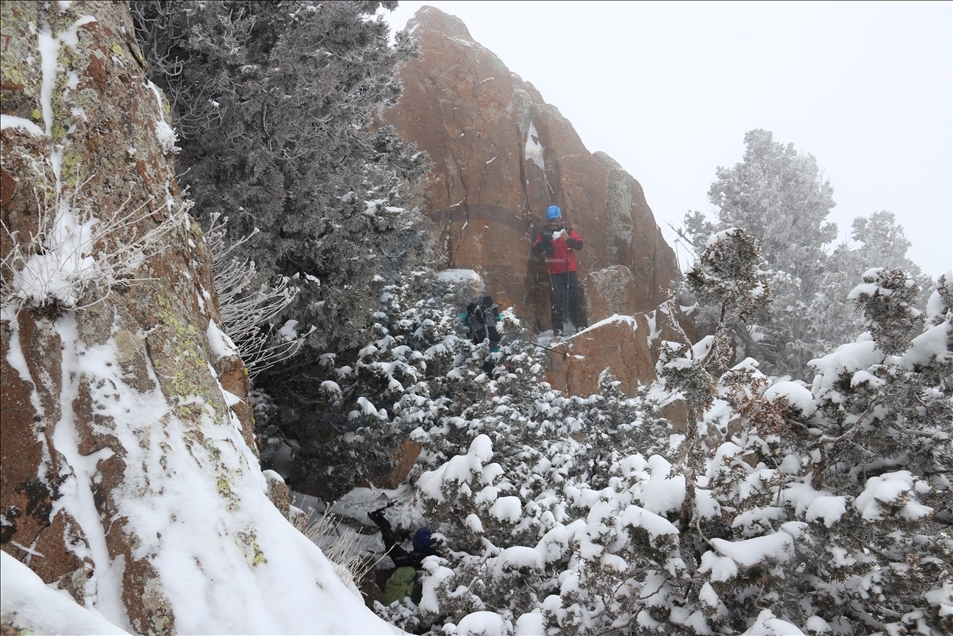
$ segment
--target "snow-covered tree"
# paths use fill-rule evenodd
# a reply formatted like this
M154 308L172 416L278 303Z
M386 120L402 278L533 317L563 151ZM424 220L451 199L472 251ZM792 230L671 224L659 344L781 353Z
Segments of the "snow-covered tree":
M760 240L740 229L733 228L710 235L697 264L686 276L687 283L701 302L719 306L719 315L710 352L706 354L708 371L719 374L728 367L732 357L731 327L735 334L747 334L747 341L752 339L746 327L749 317L764 307L769 301L769 287L763 278Z
M869 629L893 634L950 632L953 600L953 539L950 510L953 421L953 334L950 306L952 292L949 275L941 279L928 304L926 320L911 304L917 285L901 271L871 270L851 295L864 312L869 330L856 341L810 363L818 370L813 389L819 415L815 439L809 448L812 486L838 496L838 506L817 536L816 576L827 584L813 586L817 604L843 604L847 615Z
M836 238L837 226L826 219L835 205L832 185L821 176L814 156L797 152L792 144L784 145L774 141L771 132L759 129L746 132L744 159L732 168L718 168L716 180L709 190L709 200L717 210L717 217L714 223L707 221L701 213L696 212L686 217L686 227L694 238L704 240L712 233L728 227L739 227L762 240L762 257L769 263L797 278L806 281L815 278L824 255L824 246Z
M388 26L376 11L396 7L396 2L363 1L329 2L257 2L248 0L193 2L133 2L138 34L155 83L165 91L173 105L172 119L180 134L178 161L182 181L195 203L196 217L206 222L218 215L226 219L232 241L256 233L235 255L251 259L268 283L284 280L298 292L279 318L296 320L308 339L304 349L319 352L356 347L385 281L393 282L394 271L421 257L424 238L415 204L420 181L427 170L426 157L389 128L373 128L373 110L394 102L401 92L394 75L397 61L413 51L406 37L398 33L396 48L388 45Z
M745 135L746 150L742 161L731 168L720 168L708 194L715 218L696 211L684 217L682 235L701 253L711 235L730 228L741 228L762 240L761 254L765 262L764 275L772 293L772 302L749 323L748 329L733 328L738 361L749 355L757 357L767 372L809 378L808 361L862 332L862 322L844 301L858 278L871 267L899 268L919 276L919 268L905 257L910 244L892 213L883 211L854 219L851 244L845 243L830 250L838 229L827 218L834 205L832 186L822 175L813 156L797 152L793 146L775 142L770 131L752 130ZM719 318L711 309L700 313L697 324L702 332L712 331ZM926 289L931 281L920 278L920 286Z
M836 238L837 226L826 220L833 206L833 188L821 175L814 157L797 152L792 144L784 145L773 140L772 132L752 129L745 136L746 150L742 161L731 168L718 168L716 180L709 189L709 199L715 210L715 220L710 220L700 211L685 216L683 232L700 253L710 235L729 228L741 228L762 241L761 251L773 300L767 311L757 322L764 325L759 338L750 338L747 330L735 329L735 335L741 345L739 359L752 354L779 374L803 372L806 361L815 355L814 345L817 339L813 322L806 318L818 289L819 280L825 269L827 257L824 247Z
M906 238L903 228L897 222L894 214L888 211L878 211L867 217L857 217L852 224L852 243L845 242L838 245L829 258L813 303L812 317L818 334L817 355L834 350L841 343L852 340L864 330L864 318L851 304L843 302L866 272L874 267L907 272L916 280L922 292L915 302L917 307L923 307L934 282L921 272L920 268L905 255L912 243Z

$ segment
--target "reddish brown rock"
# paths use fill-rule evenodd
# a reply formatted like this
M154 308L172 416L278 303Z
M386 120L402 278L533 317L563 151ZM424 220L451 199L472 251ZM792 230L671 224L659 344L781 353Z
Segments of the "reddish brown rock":
M591 273L583 279L582 283L587 304L587 315L606 317L617 315L633 315L637 313L638 300L636 295L637 287L635 279L630 269L623 265L617 265Z
M408 439L402 439L397 447L391 451L393 462L372 463L367 467L370 479L361 480L356 484L360 487L368 487L372 485L378 488L395 489L406 479L413 467L423 447Z
M435 167L427 198L427 213L439 226L445 247L446 267L477 270L487 283L487 290L502 307L515 306L519 316L542 329L549 329L548 280L537 259L530 257L531 240L542 225L548 205L560 205L566 221L578 231L587 244L577 256L582 277L613 266L625 266L634 278L625 308L631 311L651 311L664 299L663 291L678 271L674 254L664 241L639 184L606 155L589 153L569 122L529 84L510 72L494 54L473 40L462 21L431 7L422 7L407 27L419 42L420 56L405 63L399 74L405 90L397 106L383 112L382 119L429 153ZM594 301L590 324L608 316L600 313L606 302ZM598 294L600 287L590 287L587 291Z
M422 449L420 445L408 439L403 439L395 454L397 464L393 474L389 478L386 482L382 483L382 487L386 488L395 489L406 479L413 467Z
M238 355L230 355L217 360L213 357L213 364L223 389L236 397L241 399L229 407L237 415L240 421L251 424L242 427L242 434L245 442L255 454L259 456L258 442L254 433L253 420L254 416L250 396L251 385L247 369Z
M655 364L660 343L664 340L683 342L687 339L679 326L673 324L664 308L652 312L633 316L615 315L592 326L553 346L554 352L549 353L550 364L546 378L552 387L568 394L586 396L599 393L598 382L602 372L609 369L620 383L619 388L627 395L633 395L640 385L650 384L656 379ZM675 419L681 419L677 409L671 411Z
M568 394L586 396L599 393L598 381L602 371L610 370L621 383L619 388L626 394L632 394L638 386L650 383L655 380L654 364L649 342L651 335L646 316L615 316L600 322L553 347L557 352L549 353L550 363L547 378L552 387Z
M237 422L221 415L228 412L218 379L209 369L212 357L206 331L210 319L217 318L211 263L203 236L183 213L168 223L155 252L135 273L139 281L100 287L82 297L81 307L50 297L43 306L18 305L10 298L11 269L3 268L5 309L0 326L0 408L3 412L0 506L4 519L0 549L25 562L47 583L56 583L86 605L107 592L99 571L121 562L121 602L128 624L141 633L172 633L176 630L174 613L163 592L153 554L140 549L146 540L160 541L131 531L120 500L162 493L164 461L173 448L163 439L163 424L172 418L187 425L198 440L203 426L237 426L247 441L252 438L251 412L246 408ZM3 114L28 122L3 129L0 215L7 231L0 232L0 255L6 260L16 242L30 254L28 237L40 227L43 210L58 209L57 193L80 219L85 212L104 222L109 212L122 211L132 219L107 238L121 244L155 230L185 204L179 199L172 159L158 141L156 123L164 120L163 102L146 80L127 4L107 2L60 4L3 2L0 48L4 55L0 87ZM36 36L41 27L59 39L56 85L48 104L41 103L42 71ZM166 414L111 410L121 395L158 397ZM243 367L234 361L217 370L239 398L248 393ZM93 351L102 358L102 373L78 361ZM138 464L127 461L132 450L139 454ZM155 464L146 466L145 454L154 453ZM225 479L209 470L208 480ZM203 448L218 453L211 440Z

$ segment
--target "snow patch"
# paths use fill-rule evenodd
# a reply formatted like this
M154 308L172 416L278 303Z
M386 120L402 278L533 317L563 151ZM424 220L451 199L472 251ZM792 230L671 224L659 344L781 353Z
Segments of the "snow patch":
M524 149L524 157L526 161L532 161L541 169L545 172L544 148L540 143L538 133L534 122L531 122L527 134L527 140Z
M239 356L238 348L227 334L217 326L214 320L210 320L206 331L211 351L213 355L213 362L217 362L223 358L233 356Z
M813 395L803 384L796 382L778 382L767 389L763 396L770 401L774 401L780 399L784 400L788 405L797 409L806 417L812 416L816 410L816 406Z
M115 635L129 633L109 621L96 610L81 607L65 592L57 592L50 588L30 569L5 552L0 551L0 612L4 621L24 630L24 633L55 634L92 634Z
M723 555L730 558L741 566L749 568L767 560L783 562L791 558L794 554L794 541L792 536L786 532L781 531L768 535L740 541L729 541L722 539L714 538L710 540L712 545Z
M742 634L742 636L804 636L803 632L797 627L791 623L775 616L771 610L766 609L761 611L754 623L751 627Z
M178 139L177 134L170 125L163 121L155 122L154 127L157 141L164 154L174 154L178 153L180 149L176 145Z
M7 115L0 114L0 130L4 130L9 128L22 130L30 135L42 137L48 135L45 131L37 125L28 119Z
M447 624L444 629L444 634L453 634L459 636L506 636L512 633L512 623L499 614L491 611L477 611L463 617L458 625Z
M713 234L709 238L706 243L706 249L710 248L727 239L739 231L739 229L732 227Z
M933 512L933 508L920 504L916 497L915 490L916 483L910 471L903 470L872 477L867 480L864 491L855 499L854 506L866 521L875 521L883 518L883 514L887 506L898 506L902 516L911 521L915 521Z

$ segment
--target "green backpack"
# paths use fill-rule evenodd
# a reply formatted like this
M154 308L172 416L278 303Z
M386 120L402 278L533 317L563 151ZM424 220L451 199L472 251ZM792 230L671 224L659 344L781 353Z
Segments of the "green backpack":
M416 569L410 566L404 566L396 569L386 582L384 594L384 605L389 605L396 601L402 601L404 598L412 595L414 588L414 583L416 575Z

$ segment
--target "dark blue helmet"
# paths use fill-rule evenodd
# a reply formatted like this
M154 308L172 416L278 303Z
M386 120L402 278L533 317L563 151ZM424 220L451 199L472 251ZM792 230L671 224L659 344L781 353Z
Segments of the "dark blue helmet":
M413 547L415 552L429 555L434 553L433 546L433 542L430 530L426 527L421 527L416 532L413 539Z

